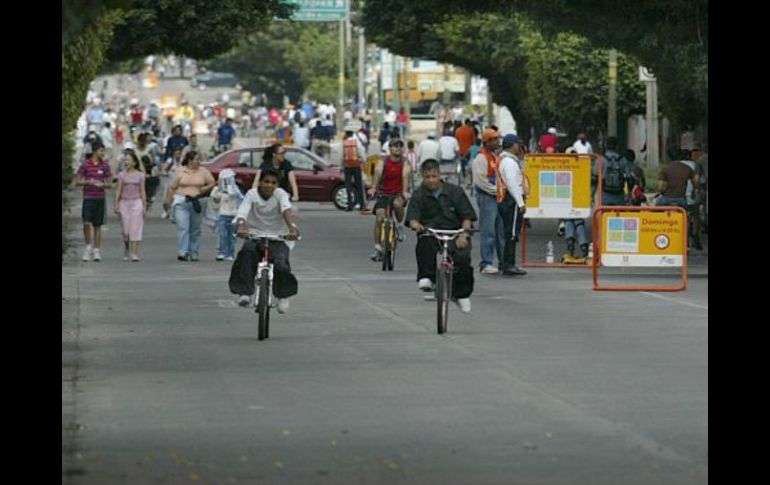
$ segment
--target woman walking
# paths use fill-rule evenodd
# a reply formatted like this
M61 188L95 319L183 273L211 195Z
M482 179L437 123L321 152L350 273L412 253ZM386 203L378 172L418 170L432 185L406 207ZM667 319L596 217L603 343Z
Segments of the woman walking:
M123 260L127 262L130 258L134 262L140 261L139 255L139 244L142 240L144 217L147 211L147 198L144 169L137 156L133 151L127 150L125 154L126 170L118 175L118 186L115 197L114 212L121 217L123 237L125 246Z

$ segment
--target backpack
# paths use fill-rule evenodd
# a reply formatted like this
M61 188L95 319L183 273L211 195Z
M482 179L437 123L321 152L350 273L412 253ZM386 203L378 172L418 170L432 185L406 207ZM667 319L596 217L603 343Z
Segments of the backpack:
M358 168L361 162L358 157L357 148L357 142L356 138L352 137L347 139L343 141L343 163L346 168Z
M603 181L603 191L609 193L623 193L623 191L625 180L625 176L621 168L618 156L613 157L608 157L605 175Z

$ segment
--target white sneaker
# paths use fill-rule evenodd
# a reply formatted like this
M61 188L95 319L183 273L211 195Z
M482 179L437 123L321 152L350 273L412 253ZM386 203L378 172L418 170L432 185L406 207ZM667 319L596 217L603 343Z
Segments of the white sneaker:
M240 306L245 307L249 305L251 297L250 295L242 295L239 297L238 304Z
M483 274L497 274L498 272L498 268L493 265L489 265L482 268L480 272Z
M128 249L125 249L124 252L123 261L129 261L130 254Z
M217 261L221 261L225 259L224 255L220 254L219 253L216 257L216 258Z
M169 218L169 213L165 210L163 210L160 217L162 218L160 219L165 219Z
M460 298L456 300L460 310L460 311L467 314L471 312L471 303L470 298Z
M288 311L290 304L289 299L287 298L280 298L278 299L277 300L277 309L278 313L284 314Z
M93 260L96 261L101 261L102 258L101 257L100 250L97 248L96 247L93 251Z
M234 257L230 256L228 256L224 258L226 261L234 261Z
M433 283L427 278L421 278L418 283L418 287L420 290L428 292L433 290Z
M87 262L91 260L93 250L92 249L91 245L87 245L84 250L82 258L82 261Z

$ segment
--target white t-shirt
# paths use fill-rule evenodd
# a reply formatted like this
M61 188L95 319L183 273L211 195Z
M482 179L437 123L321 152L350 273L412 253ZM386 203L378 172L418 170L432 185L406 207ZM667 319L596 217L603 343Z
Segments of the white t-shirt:
M579 154L588 154L593 153L593 150L591 144L587 140L585 145L582 144L580 140L576 140L572 147Z
M440 158L444 160L455 160L459 152L459 144L454 136L442 136L438 142L439 146Z
M236 219L243 219L249 231L273 235L288 234L288 229L282 216L283 212L292 208L289 194L281 188L276 188L273 194L274 195L265 201L259 194L257 188L252 188L246 194L243 201L238 209ZM287 245L292 249L294 241L286 241Z
M306 127L297 127L294 132L294 146L304 148L308 148L310 145L310 130Z
M522 188L523 178L521 169L516 159L513 155L503 151L500 161L499 169L502 180L505 182L506 188L509 191L519 207L526 205L523 198Z
M395 125L397 118L396 112L392 110L388 111L387 111L384 117L384 121L388 123L392 126Z
M686 193L686 197L687 203L691 205L696 204L692 194L694 189L692 182L689 178L687 182ZM688 160L681 160L681 164L682 163L688 166L693 169L697 174L696 166L695 162Z
M418 163L421 165L425 160L430 159L439 160L439 144L435 140L429 139L424 139L418 146L416 151L418 159Z

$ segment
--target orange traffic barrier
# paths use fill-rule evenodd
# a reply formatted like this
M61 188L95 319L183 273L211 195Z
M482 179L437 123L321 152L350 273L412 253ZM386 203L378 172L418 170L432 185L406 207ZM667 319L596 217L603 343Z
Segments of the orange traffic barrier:
M594 291L680 291L686 289L687 277L688 213L680 207L666 206L601 206L594 211L592 232L594 241L593 274ZM599 284L599 269L601 265L608 266L631 267L682 267L681 282L676 285L642 285L610 286ZM607 231L602 227L604 214L616 215L613 221L607 220ZM639 212L640 217L623 217ZM647 213L647 220L642 213ZM608 237L614 240L608 242ZM613 245L612 251L608 246ZM680 215L678 219L673 216Z

